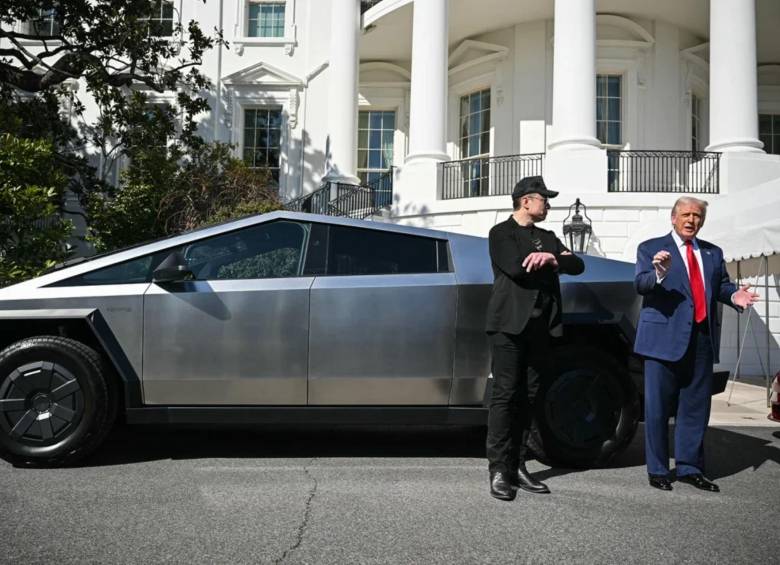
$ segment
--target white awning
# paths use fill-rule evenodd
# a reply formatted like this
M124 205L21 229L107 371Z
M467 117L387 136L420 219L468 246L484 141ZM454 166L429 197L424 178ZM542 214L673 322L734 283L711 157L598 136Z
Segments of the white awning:
M766 183L717 199L709 206L706 222L701 234L702 238L723 248L726 262L780 253L780 179L775 179Z

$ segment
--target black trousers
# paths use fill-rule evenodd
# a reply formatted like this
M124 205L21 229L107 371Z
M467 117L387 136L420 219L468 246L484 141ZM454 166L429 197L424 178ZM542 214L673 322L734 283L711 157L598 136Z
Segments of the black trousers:
M550 340L547 315L530 320L521 334L491 333L493 386L489 409L486 449L490 472L500 472L514 473L520 463L525 461L529 431L535 408L534 404L541 381L551 375Z

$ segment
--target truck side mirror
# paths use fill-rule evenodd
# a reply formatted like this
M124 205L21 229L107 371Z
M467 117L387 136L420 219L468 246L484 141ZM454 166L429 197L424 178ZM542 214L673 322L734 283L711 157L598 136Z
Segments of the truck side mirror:
M158 283L179 282L192 279L193 275L188 266L184 257L178 251L174 251L161 262L153 272L153 282Z

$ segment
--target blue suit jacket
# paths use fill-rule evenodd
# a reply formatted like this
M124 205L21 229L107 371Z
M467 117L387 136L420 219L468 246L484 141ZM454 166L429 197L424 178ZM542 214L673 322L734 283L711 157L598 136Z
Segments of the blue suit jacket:
M638 247L635 277L636 291L644 297L633 351L643 356L668 361L676 361L682 358L689 344L693 323L694 307L688 274L682 256L671 234L645 241ZM730 280L726 269L722 250L714 244L697 239L701 253L707 305L707 320L709 325L715 363L719 362L720 325L719 312L717 306L718 301L736 308L731 301L731 295L738 289ZM652 261L653 256L662 249L671 252L671 266L665 278L658 284Z

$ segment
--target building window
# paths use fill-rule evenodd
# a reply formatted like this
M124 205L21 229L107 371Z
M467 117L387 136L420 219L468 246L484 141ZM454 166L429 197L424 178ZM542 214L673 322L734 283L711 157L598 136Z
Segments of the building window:
M284 37L285 33L285 2L270 2L254 0L249 2L248 19L248 26L247 33L248 37L279 38Z
M375 180L391 168L393 161L395 122L395 111L360 111L358 125L358 163L357 172L362 184L366 184Z
M596 81L597 129L597 136L601 143L607 145L622 145L621 107L622 91L622 77L618 75L597 75Z
M149 22L149 34L153 36L164 37L168 37L173 35L174 19L174 9L173 2L169 0L155 0L153 7L152 15L148 18Z
M278 184L280 165L281 143L282 114L280 109L268 109L257 108L245 110L244 119L244 129L243 160L252 168L265 168L269 170L274 181Z
M691 95L691 151L701 151L701 101L699 97L695 95Z
M40 36L54 36L60 34L60 23L58 15L54 8L40 8L38 17L24 23L23 28L26 34Z
M764 144L764 149L767 153L774 154L780 154L780 114L759 114L759 138Z
M480 196L489 194L489 186L488 157L490 153L490 88L463 96L460 100L460 143L461 157L470 160L463 164L463 176L466 196Z

